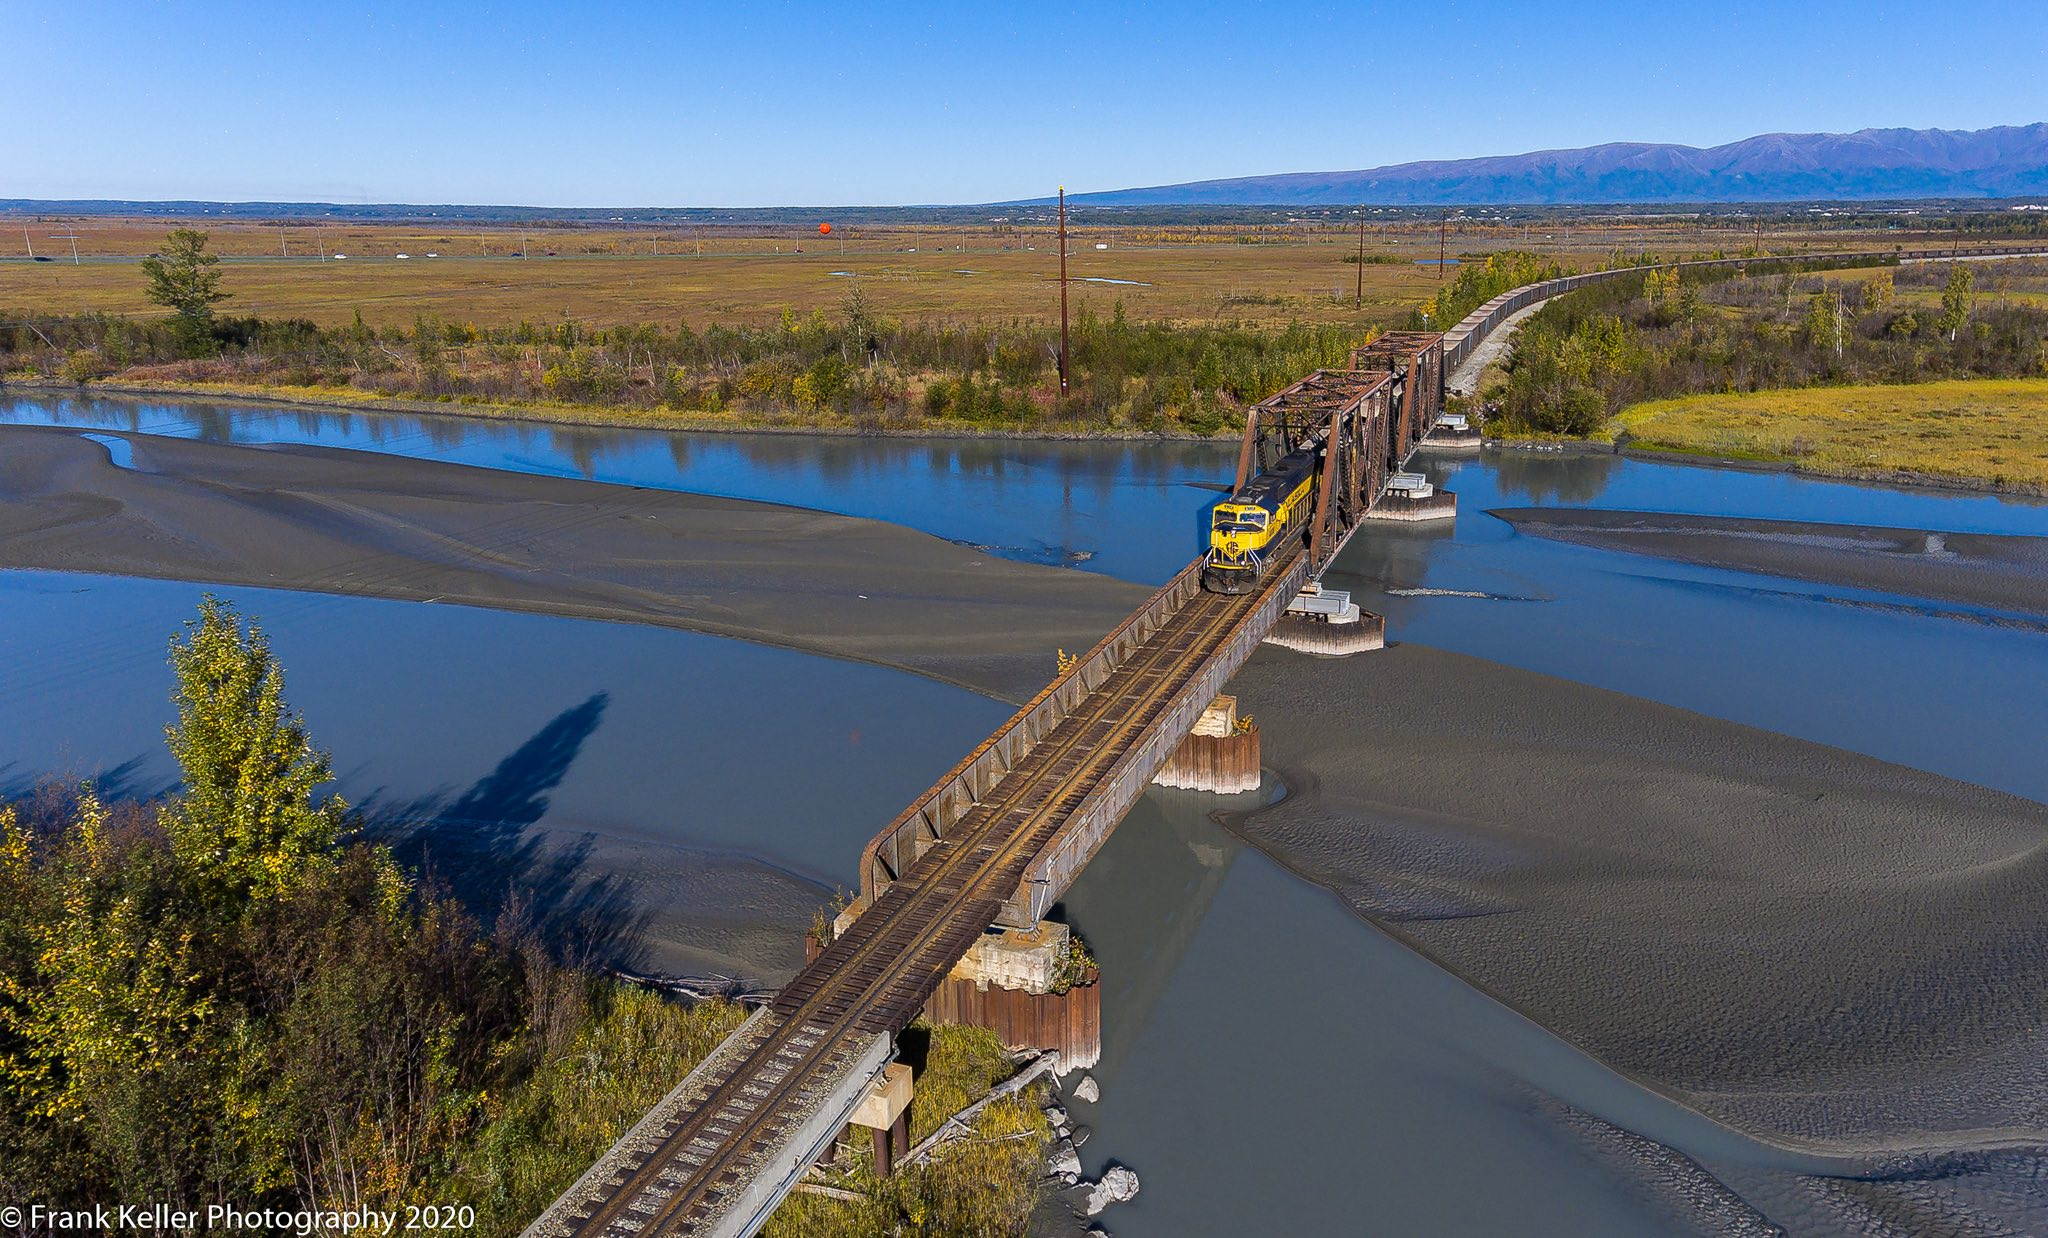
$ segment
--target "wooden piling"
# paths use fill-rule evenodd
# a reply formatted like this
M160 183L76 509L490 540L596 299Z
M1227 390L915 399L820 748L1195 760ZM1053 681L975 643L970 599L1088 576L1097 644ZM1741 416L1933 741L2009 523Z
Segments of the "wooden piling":
M1456 496L1448 490L1436 489L1432 494L1421 498L1413 498L1397 493L1389 492L1360 518L1365 521L1418 522L1455 518L1456 513Z
M1260 784L1261 749L1258 730L1249 718L1238 719L1235 697L1224 695L1216 697L1191 730L1153 777L1155 785L1228 794L1256 790Z
M972 980L948 976L925 1005L925 1017L932 1022L986 1027L1009 1049L1057 1049L1061 1071L1094 1066L1101 1056L1101 988L1099 983L1079 984L1062 993L1035 994L991 985L982 989Z
M1342 656L1384 648L1385 616L1362 610L1357 620L1349 623L1333 623L1299 615L1284 615L1266 638L1266 642L1299 652L1323 656Z
M1256 790L1260 784L1261 749L1259 731L1254 723L1249 729L1226 736L1189 735L1179 746L1154 778L1156 784L1167 787L1230 794Z

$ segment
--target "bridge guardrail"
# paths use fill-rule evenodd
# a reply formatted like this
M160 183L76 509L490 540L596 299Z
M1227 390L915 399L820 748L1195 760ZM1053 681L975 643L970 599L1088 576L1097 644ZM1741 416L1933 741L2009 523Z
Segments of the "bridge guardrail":
M1071 713L1078 703L1097 687L1201 587L1199 559L1172 578L1130 616L1053 680L1036 696L866 844L861 859L861 904L869 904L992 790L993 786Z
M1297 553L1287 568L1274 572L1259 605L1245 612L1224 642L1193 675L1165 716L1149 730L1148 739L1126 750L1107 776L1090 791L1027 868L1017 891L1005 905L999 920L1019 927L1038 923L1072 883L1191 730L1199 716L1258 647L1306 581L1310 565L1307 553Z

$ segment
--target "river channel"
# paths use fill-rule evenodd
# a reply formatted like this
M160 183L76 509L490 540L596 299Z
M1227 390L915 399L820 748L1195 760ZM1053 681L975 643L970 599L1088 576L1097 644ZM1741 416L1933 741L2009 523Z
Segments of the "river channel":
M1121 1237L1265 1233L1495 1233L1620 1236L1666 1231L1670 1218L1562 1112L1565 1105L1709 1163L1808 1169L1633 1086L1356 918L1332 895L1291 875L1211 819L1214 799L1155 791L1134 811L1065 901L1105 968L1102 1101L1076 1110L1095 1129L1083 1161L1134 1166L1145 1190L1103 1219ZM902 673L680 632L453 607L234 588L224 592L271 631L297 704L335 760L342 793L373 805L495 798L509 829L588 830L758 860L824 898L872 832L1008 713L1008 706ZM1329 582L1388 614L1391 639L1447 648L1838 746L2046 800L2037 738L2047 730L2048 635L1952 607L1521 537L1486 508L1562 504L2048 536L2048 509L2036 504L1596 457L1488 454L1424 461L1461 499L1455 527L1369 529L1348 549ZM0 403L0 420L243 443L311 443L775 501L887 519L1010 555L1152 583L1192 557L1196 528L1230 453L1210 446L657 434L378 414L18 398ZM17 787L46 770L96 775L126 791L160 791L171 776L160 746L169 684L162 651L205 586L49 573L0 572L0 784ZM787 967L787 956L763 950L757 975Z

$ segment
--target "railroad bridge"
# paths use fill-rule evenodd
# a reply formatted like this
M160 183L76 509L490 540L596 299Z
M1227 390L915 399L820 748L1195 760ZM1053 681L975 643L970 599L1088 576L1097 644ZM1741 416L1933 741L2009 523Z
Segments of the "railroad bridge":
M1438 421L1446 376L1516 309L1626 271L1564 277L1504 293L1444 334L1383 333L1353 351L1345 369L1318 371L1250 410L1236 468L1235 490L1278 458L1307 444L1319 449L1314 506L1304 531L1270 557L1258 587L1235 597L1202 590L1200 560L1185 568L874 837L862 854L859 898L835 940L636 1125L526 1231L529 1238L631 1238L647 1234L751 1235L861 1109L882 1092L895 1040L988 927L1034 927L1072 883L1221 689L1367 518L1413 503L1418 488L1398 470ZM1820 255L1823 260L1896 261L1916 254Z
M1200 559L1182 570L875 836L862 853L859 899L834 940L528 1228L531 1236L750 1235L836 1138L883 1077L898 1033L918 1016L946 976L991 925L1030 929L1046 916L1225 685L1387 493L1386 485L1438 418L1443 391L1443 336L1394 332L1355 350L1346 369L1318 371L1251 409L1237 462L1237 490L1270 462L1305 445L1320 449L1314 506L1304 529L1275 554L1257 588L1230 597L1202 589Z

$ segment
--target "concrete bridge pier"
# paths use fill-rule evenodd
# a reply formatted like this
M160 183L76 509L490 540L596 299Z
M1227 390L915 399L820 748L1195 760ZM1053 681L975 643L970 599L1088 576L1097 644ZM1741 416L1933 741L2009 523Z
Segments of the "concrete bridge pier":
M1436 423L1423 438L1421 446L1426 449L1455 452L1478 451L1483 445L1482 429L1463 413L1445 413L1440 415Z

